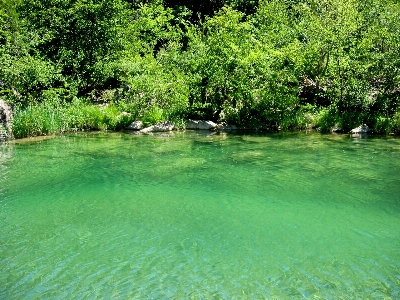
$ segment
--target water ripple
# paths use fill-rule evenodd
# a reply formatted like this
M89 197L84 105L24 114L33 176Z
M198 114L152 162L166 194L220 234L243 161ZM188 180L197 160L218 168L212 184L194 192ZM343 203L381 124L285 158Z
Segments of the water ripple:
M386 297L399 298L400 277L399 236L400 215L397 184L400 165L394 158L400 154L399 143L390 141L383 144L373 139L359 140L317 135L297 137L234 135L212 136L175 133L172 137L98 134L87 138L79 136L54 138L40 143L19 145L0 167L0 197L5 195L0 212L2 231L0 238L0 298L35 299L91 299L106 298L129 299L200 299L321 298L328 299L345 298ZM353 155L359 157L364 163L352 160Z

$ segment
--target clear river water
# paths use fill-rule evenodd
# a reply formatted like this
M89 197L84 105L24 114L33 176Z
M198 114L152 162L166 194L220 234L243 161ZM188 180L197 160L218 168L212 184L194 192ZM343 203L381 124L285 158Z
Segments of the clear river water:
M171 134L139 135L103 132L57 136L49 139L30 139L0 144L0 299L400 299L400 139L392 137L322 135L317 133L241 134L211 134L207 132L178 132Z

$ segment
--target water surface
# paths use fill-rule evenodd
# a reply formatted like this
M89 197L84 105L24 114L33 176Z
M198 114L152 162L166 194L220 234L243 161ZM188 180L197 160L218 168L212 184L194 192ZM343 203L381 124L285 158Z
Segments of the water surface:
M323 135L312 133L280 134L213 134L197 132L139 136L122 133L103 133L68 135L45 140L0 144L0 299L272 299L345 298L400 299L400 139L387 137L351 137L347 135Z

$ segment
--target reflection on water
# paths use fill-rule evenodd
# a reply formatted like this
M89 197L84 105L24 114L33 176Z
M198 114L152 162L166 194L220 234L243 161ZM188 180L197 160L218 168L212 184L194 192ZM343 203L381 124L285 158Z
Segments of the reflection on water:
M179 132L172 135L153 135L139 136L121 133L102 133L62 136L47 140L0 146L0 216L2 231L0 238L0 299L94 299L98 298L137 299L211 299L307 298L318 297L326 299L348 298L400 298L400 208L399 204L400 138L360 138L343 135L323 135L310 133L255 135Z

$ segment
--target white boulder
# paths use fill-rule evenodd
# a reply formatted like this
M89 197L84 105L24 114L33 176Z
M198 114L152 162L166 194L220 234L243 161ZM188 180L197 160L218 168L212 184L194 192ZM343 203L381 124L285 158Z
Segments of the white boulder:
M351 130L350 132L354 134L361 133L366 133L370 131L369 127L365 124L363 124L358 127Z
M175 127L173 123L169 121L164 121L166 122L159 123L149 127L143 129L139 131L145 133L152 132L163 132L172 131L174 128Z
M217 124L211 121L197 120L193 120L189 119L187 122L186 127L186 129L199 130L209 130L213 129L217 127Z

